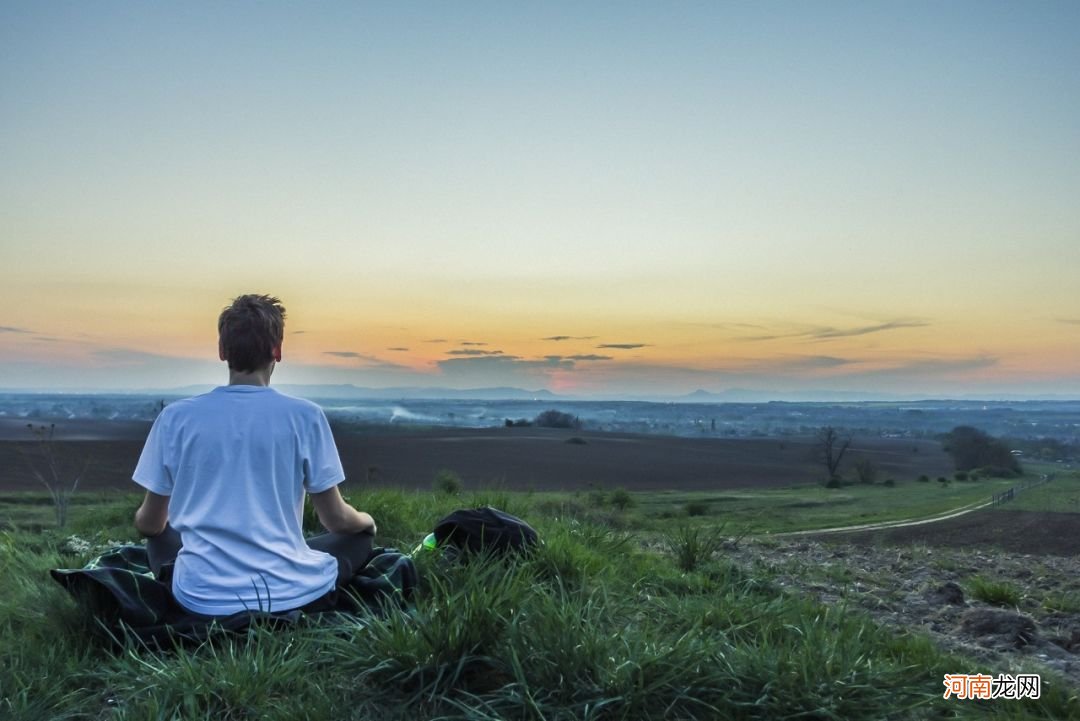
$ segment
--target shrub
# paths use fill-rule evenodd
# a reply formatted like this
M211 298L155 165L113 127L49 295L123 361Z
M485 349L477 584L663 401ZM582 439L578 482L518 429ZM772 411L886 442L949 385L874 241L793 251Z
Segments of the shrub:
M967 472L963 471L957 471L954 475L955 480L960 481L967 481L969 477Z
M627 510L635 505L635 500L627 490L620 488L615 490L611 493L610 500L612 506L621 511Z
M834 489L839 488L843 485L840 477L835 476L828 479L825 484L825 488Z
M684 508L688 516L704 516L708 514L709 510L708 504L703 501L691 501L685 504Z
M931 479L926 475L924 474L919 476L917 480L920 482L924 483L928 483Z
M456 472L446 469L441 469L436 473L433 486L436 491L449 495L457 495L461 493L463 486L462 478Z
M890 488L895 487L896 483L894 479L890 478L885 481L883 485Z

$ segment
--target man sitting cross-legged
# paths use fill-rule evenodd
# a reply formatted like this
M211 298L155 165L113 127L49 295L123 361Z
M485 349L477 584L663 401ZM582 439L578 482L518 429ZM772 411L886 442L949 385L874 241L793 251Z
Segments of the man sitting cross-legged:
M376 528L372 517L345 503L338 489L345 476L326 416L315 403L281 394L269 387L270 376L281 357L285 311L278 299L263 295L243 295L222 311L218 322L220 359L229 363L229 385L166 406L155 420L132 477L147 492L135 516L135 528L146 536L150 566L161 579L162 569L175 562L171 577L173 596L188 611L205 616L225 616L244 611L328 610L336 605L337 586L363 567L369 557ZM305 540L301 531L305 493L310 494L315 511L328 533Z

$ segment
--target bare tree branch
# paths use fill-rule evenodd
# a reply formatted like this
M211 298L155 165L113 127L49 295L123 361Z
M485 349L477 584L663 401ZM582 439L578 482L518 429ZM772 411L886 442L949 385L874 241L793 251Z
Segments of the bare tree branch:
M839 480L839 471L840 465L853 440L851 434L843 434L832 426L825 426L818 431L816 451L819 459L826 467L828 475L827 481Z

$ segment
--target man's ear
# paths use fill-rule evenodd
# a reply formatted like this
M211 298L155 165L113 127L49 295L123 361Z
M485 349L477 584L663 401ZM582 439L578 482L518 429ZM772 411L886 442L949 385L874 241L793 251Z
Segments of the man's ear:
M281 345L279 344L274 346L272 350L272 355L275 362L281 362L282 356L281 349Z
M227 360L225 349L223 343L219 340L218 348L219 352L219 360L223 361Z

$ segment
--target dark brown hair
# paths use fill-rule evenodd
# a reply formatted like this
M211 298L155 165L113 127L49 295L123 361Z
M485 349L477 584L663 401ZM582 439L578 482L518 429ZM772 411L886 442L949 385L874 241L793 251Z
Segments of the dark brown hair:
M249 294L237 297L220 314L218 322L219 340L230 369L241 372L252 372L265 367L273 360L274 349L282 344L284 329L285 309L278 298L266 295Z

